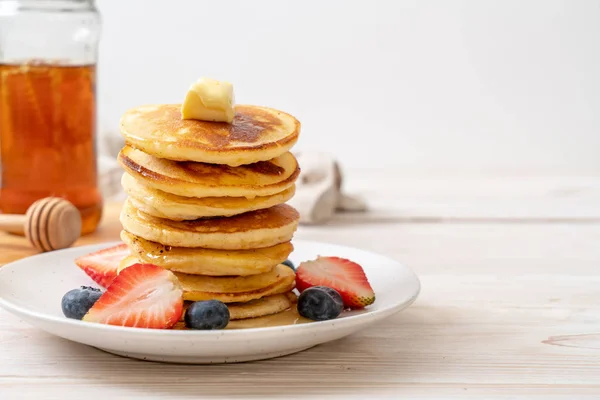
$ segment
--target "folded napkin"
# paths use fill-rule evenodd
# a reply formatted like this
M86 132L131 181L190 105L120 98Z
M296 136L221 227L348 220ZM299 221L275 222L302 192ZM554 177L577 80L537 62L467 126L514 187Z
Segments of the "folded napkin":
M301 167L301 172L296 184L296 194L288 203L297 209L300 214L300 224L319 224L324 223L332 217L337 212L364 212L367 208L366 204L362 199L343 193L342 186L344 178L340 166L332 154L320 152L302 152L295 155Z
M98 145L98 168L99 184L101 192L105 200L114 201L124 201L126 197L120 183L123 170L118 163L116 158L120 150L124 145L124 141L120 134L112 132L105 132L99 136Z
M300 211L300 224L322 224L332 218L336 212L364 212L367 208L365 202L359 198L347 195L341 190L344 178L339 164L332 154L317 152L302 152L295 155L301 167L301 172L296 184L296 194L288 203ZM119 182L123 171L115 159L119 150L123 145L123 141L120 136L108 134L103 136L99 144L100 153L98 162L99 172L99 182L104 198L108 200L125 200L125 194Z

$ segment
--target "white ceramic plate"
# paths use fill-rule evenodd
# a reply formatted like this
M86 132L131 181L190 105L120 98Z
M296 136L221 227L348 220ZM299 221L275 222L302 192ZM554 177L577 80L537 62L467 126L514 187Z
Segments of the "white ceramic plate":
M386 257L354 248L308 241L294 240L295 250L291 257L295 264L322 255L338 256L350 259L362 265L376 294L376 302L364 310L344 312L340 317L334 320L295 325L237 330L203 331L179 330L157 330L111 326L68 319L61 312L61 298L68 290L84 285L96 285L72 262L76 257L114 245L111 243L81 247L46 253L23 259L0 268L0 306L35 326L52 334L77 342L89 345L119 355L147 360L184 363L209 363L238 362L270 358L301 351L316 345L341 338L364 328L368 328L410 305L416 298L420 289L419 280L410 269Z

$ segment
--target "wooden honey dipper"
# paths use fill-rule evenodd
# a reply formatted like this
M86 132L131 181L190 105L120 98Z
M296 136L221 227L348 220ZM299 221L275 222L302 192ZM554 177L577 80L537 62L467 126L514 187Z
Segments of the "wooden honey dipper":
M33 203L27 210L26 215L6 214L0 214L0 230L16 233L24 233L27 238L34 247L42 252L66 248L73 244L81 236L81 216L77 208L71 203L65 199L54 197L47 197L39 200Z

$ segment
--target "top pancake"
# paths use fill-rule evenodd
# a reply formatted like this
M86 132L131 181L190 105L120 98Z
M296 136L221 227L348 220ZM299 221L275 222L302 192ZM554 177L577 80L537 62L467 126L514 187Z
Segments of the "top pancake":
M273 159L288 151L297 141L300 129L300 122L289 114L270 108L246 105L235 106L235 116L232 123L185 120L181 119L180 104L159 104L138 107L128 111L121 117L121 132L128 144L156 157L179 161L192 161L235 166Z

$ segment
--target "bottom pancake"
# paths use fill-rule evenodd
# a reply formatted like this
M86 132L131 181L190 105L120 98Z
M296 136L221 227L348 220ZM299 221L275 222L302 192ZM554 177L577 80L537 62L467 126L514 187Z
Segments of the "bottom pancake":
M235 320L231 320L225 329L242 329L263 328L281 326L294 325L307 323L311 323L312 321L304 317L300 316L297 310L297 306L294 304L291 308L275 314L267 315L261 317Z
M312 321L299 315L296 305L296 301L292 299L292 303L291 307L279 312L253 318L237 319L231 319L225 329L242 329L263 328L311 323ZM189 330L183 321L180 321L172 328L176 330Z
M243 303L231 303L227 304L230 314L230 320L237 320L260 317L278 313L288 309L297 301L297 296L292 292L273 295ZM192 303L187 301L184 305L185 309ZM181 320L184 320L184 314L182 314Z

